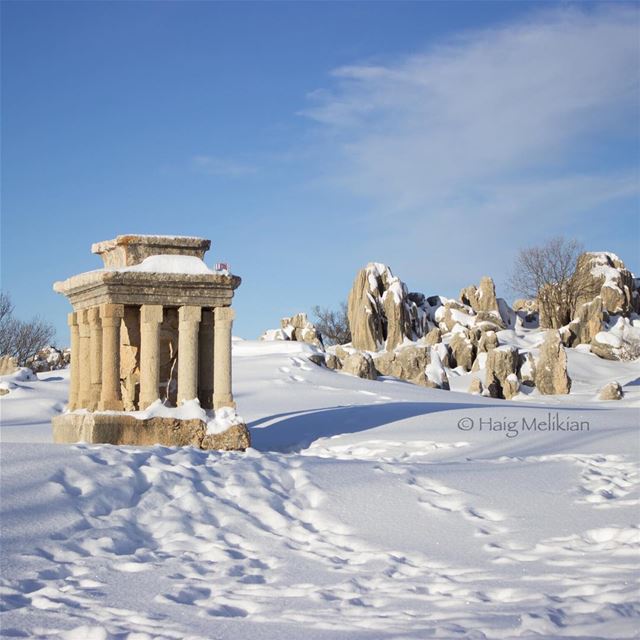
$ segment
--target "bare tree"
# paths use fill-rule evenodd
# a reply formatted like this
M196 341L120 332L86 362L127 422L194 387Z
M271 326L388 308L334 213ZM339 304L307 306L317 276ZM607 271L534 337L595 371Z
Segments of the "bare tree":
M578 259L584 250L578 240L555 237L540 246L524 248L519 251L508 281L510 288L516 293L538 301L541 327L559 328L565 325L573 319L584 284L585 277L582 270L578 269Z
M55 330L52 325L37 317L27 322L18 319L13 316L13 305L8 294L0 292L0 355L6 355L16 358L18 365L24 366L27 360L50 343L55 334Z
M345 302L341 302L338 310L332 310L314 305L313 310L315 318L315 323L317 330L321 333L324 345L341 345L351 342L351 333L348 320L347 305Z

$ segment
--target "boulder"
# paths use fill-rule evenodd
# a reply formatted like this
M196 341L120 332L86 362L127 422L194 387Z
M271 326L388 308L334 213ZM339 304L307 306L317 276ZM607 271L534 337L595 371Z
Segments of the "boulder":
M608 383L601 388L598 395L598 400L619 400L623 398L624 394L622 387L616 380L612 382Z
M510 399L518 392L519 384L517 376L518 358L518 351L516 347L504 345L488 352L487 355L485 377L485 387L488 391L490 396L494 398L499 398Z
M340 360L336 355L328 352L325 356L325 366L330 369L336 370L340 370L342 368L342 364Z
M618 336L605 331L601 331L594 336L590 344L591 352L601 358L608 360L619 360L622 343Z
M601 296L596 296L592 301L581 304L575 317L572 321L561 330L561 337L565 346L573 347L579 344L589 344L598 333L602 331L603 326L606 319Z
M468 393L476 395L482 395L484 389L481 380L478 378L473 378L468 389Z
M539 392L544 395L569 394L571 387L571 380L567 371L567 356L558 330L548 330L544 341L540 349L540 355L535 364L535 371L534 375L535 385Z
M348 354L342 361L342 371L361 378L373 380L377 379L377 375L373 359L369 353L358 351Z
M56 370L64 368L70 364L70 349L62 350L52 346L46 346L35 355L26 361L26 366L30 368L33 372L44 372Z
M489 331L483 332L478 341L477 346L477 353L483 353L488 352L498 347L499 343L497 335L495 331L491 330Z
M386 375L391 376L417 384L424 386L428 386L425 370L430 361L430 347L426 345L417 344L408 346L402 347L393 352L386 352L374 357L374 364L377 371L380 375Z
M466 371L470 371L474 362L476 354L476 348L469 336L469 330L463 330L454 332L449 342L454 368L460 366Z

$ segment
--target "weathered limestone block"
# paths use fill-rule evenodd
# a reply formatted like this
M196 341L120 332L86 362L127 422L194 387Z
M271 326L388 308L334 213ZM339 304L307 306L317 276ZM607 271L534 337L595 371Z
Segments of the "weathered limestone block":
M615 381L608 383L601 388L598 395L598 399L603 401L614 400L619 400L623 398L624 394L622 387L619 382Z
M425 372L426 368L430 363L430 347L426 345L412 345L398 349L393 352L386 352L374 358L374 364L378 373L381 375L393 376L419 385L426 386L427 380Z
M506 345L494 349L488 352L487 356L485 378L485 386L488 390L491 397L509 399L517 393L519 388L519 383L517 378L518 356L518 351L516 347Z
M481 380L478 378L473 378L468 389L468 392L475 395L482 395L484 389Z
M621 343L617 336L615 336L607 332L600 332L595 335L590 344L591 352L601 358L608 360L620 360L620 347Z
M335 354L327 353L325 357L325 364L329 369L338 370L342 369L342 364L340 359Z
M476 348L469 336L469 330L454 332L449 344L453 360L453 367L461 366L466 371L471 371L476 354Z
M569 394L571 387L571 380L567 371L567 356L558 331L549 329L540 350L540 355L535 365L535 371L534 375L535 385L539 392L544 395Z
M375 380L377 375L373 360L370 354L363 352L354 352L346 356L342 361L342 371L365 379Z
M499 343L497 335L495 331L491 330L483 333L478 341L477 352L480 353L488 352L498 347Z
M159 445L172 447L185 446L193 446L198 448L232 450L243 450L250 446L250 437L247 427L242 424L234 425L224 432L213 436L206 434L206 423L199 419L182 419L163 417L154 417L140 420L130 415L111 413L70 413L56 416L52 419L54 443L70 443L81 442L120 445L146 446Z

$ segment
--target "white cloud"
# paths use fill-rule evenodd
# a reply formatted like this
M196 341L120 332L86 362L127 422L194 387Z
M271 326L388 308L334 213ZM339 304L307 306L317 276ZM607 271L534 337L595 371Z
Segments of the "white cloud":
M208 155L198 155L191 158L192 166L196 171L209 175L228 177L242 177L256 172L257 168L252 165L221 157Z
M333 71L331 88L318 90L309 97L313 104L306 112L328 136L329 148L340 152L326 163L336 168L332 177L354 193L371 198L379 210L418 224L455 217L458 223L486 216L508 223L520 215L537 212L552 228L555 220L580 214L611 199L631 196L638 191L637 175L633 174L634 160L621 156L598 167L598 153L612 155L612 140L637 135L639 108L639 12L635 7L616 6L561 9L536 14L516 24L468 33L431 49L386 64L345 66Z

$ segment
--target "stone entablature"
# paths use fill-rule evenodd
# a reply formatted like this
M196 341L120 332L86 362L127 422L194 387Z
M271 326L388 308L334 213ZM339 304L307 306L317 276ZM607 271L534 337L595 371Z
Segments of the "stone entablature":
M158 400L171 405L179 405L197 398L204 409L234 407L231 373L231 341L234 312L230 307L234 291L242 281L237 276L209 271L201 260L211 243L205 238L125 235L93 245L92 250L103 258L106 268L77 275L54 285L54 290L67 296L75 310L68 316L71 338L71 377L69 410L110 411L142 411ZM172 261L168 269L136 271L136 266L152 256L158 256L160 266L164 256L187 256L186 266L191 266L190 260L197 260L197 272L172 272Z

